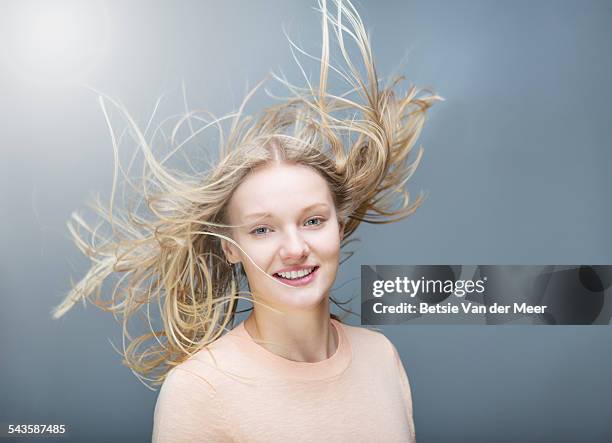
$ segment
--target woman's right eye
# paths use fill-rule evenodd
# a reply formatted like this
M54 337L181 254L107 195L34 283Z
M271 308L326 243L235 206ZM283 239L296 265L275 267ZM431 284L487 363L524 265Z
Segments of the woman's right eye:
M254 234L259 236L264 235L268 232L264 230L269 230L269 228L265 227L258 227L251 231L251 234Z

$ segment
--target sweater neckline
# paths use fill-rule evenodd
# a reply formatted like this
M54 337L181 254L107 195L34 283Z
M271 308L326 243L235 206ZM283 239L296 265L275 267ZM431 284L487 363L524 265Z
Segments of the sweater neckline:
M335 328L338 338L338 345L333 355L326 359L316 362L301 362L290 360L273 353L254 341L244 326L244 321L234 328L232 332L234 336L241 338L241 351L249 355L256 360L270 369L276 374L289 378L308 380L319 380L333 377L342 373L348 366L352 356L352 352L349 340L348 340L342 324L333 318L330 318L331 325Z

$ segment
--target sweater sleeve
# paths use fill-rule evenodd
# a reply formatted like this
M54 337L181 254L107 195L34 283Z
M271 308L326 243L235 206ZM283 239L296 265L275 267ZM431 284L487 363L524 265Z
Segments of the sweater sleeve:
M395 363L398 370L399 380L401 388L403 398L405 403L407 418L410 426L410 430L412 434L412 440L410 441L415 441L415 431L413 415L413 408L411 390L407 375L398 352L395 346L391 343L392 348L393 350Z
M221 404L213 388L203 378L188 370L177 367L169 372L160 390L155 407L152 443L208 442L225 442L232 441Z

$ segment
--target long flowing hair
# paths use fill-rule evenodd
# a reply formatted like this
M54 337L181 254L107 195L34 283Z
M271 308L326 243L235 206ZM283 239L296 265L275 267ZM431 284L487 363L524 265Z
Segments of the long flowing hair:
M346 224L341 249L345 248L360 223L389 223L401 220L413 213L423 200L423 193L411 200L405 185L418 166L423 148L411 155L424 123L427 109L440 98L431 91L413 86L403 87L403 76L392 77L383 85L376 72L368 34L357 11L349 1L334 0L331 11L324 0L319 1L322 17L322 48L320 57L309 55L289 39L292 50L315 60L320 65L318 85L313 85L305 75L306 86L300 87L275 74L271 75L289 91L289 97L275 98L277 103L251 115L246 115L245 106L263 82L247 94L237 112L221 118L199 118L206 124L200 129L213 128L218 131L218 159L207 171L192 174L176 171L166 165L166 160L185 144L178 144L165 159L157 160L145 135L124 108L109 97L99 97L111 131L115 161L115 171L109 205L97 199L90 205L102 221L94 227L75 211L67 226L78 248L91 259L91 266L52 313L55 319L60 318L78 302L88 300L122 320L124 362L143 383L155 386L162 383L168 371L216 340L233 325L239 298L253 301L248 291L242 291L246 276L243 270L227 263L221 247L221 238L239 247L230 237L226 209L233 192L252 169L279 160L313 167L328 182L339 218ZM121 111L143 155L143 167L138 186L126 176L127 183L149 210L146 217L130 207L116 207L117 177L121 169L117 141L104 106L108 100ZM148 331L132 339L127 322L137 313L144 314ZM327 84L331 74L347 85L342 93L333 94ZM119 275L109 300L101 298L103 283ZM342 61L334 67L330 62L331 42L335 42ZM172 137L186 121L190 123L199 114L189 111L175 126ZM348 44L356 46L358 64L349 54ZM110 234L103 235L101 225L110 226ZM81 228L88 232L89 241L81 235ZM222 122L230 122L229 130L224 129Z

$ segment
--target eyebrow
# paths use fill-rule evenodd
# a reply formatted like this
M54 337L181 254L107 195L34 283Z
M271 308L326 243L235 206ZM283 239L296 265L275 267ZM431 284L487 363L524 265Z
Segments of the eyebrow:
M269 218L273 215L272 214L268 212L257 212L259 213L254 213L248 214L244 216L244 220L248 220L253 218L257 219L264 218ZM329 209L329 205L325 203L316 203L306 207L301 210L301 213L314 209L321 207L323 209Z

